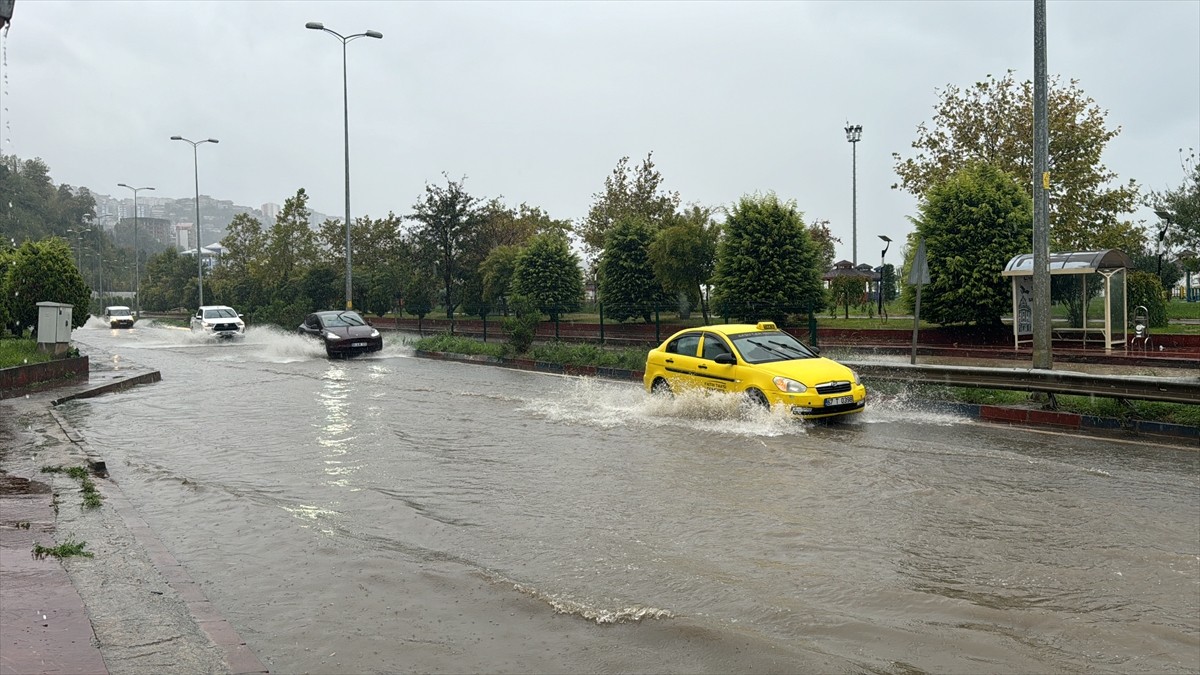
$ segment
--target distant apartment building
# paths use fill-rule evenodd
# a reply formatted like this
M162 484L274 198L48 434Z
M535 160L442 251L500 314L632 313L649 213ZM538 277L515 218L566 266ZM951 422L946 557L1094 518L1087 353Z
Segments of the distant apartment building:
M260 209L265 219L269 222L273 223L277 219L281 206L274 203L263 203Z
M182 249L192 249L196 247L192 241L192 233L194 224L190 222L182 223L175 224L175 245Z

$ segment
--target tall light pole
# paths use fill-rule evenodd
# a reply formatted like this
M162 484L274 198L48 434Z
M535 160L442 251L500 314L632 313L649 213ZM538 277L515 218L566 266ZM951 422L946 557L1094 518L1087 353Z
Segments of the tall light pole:
M135 258L135 280L134 284L135 300L135 317L140 317L140 260L139 237L138 219L137 196L138 191L143 190L155 190L154 187L135 187L122 183L118 183L118 186L133 190L134 208L135 242L134 250Z
M344 36L337 32L327 28L320 22L307 22L305 28L324 31L339 39L343 47L343 77L344 123L345 170L345 184L346 272L346 309L352 309L351 232L350 193L350 172L348 118L348 95L346 53L346 44L355 39L365 37L382 39L383 35L377 31L369 30L362 33Z
M852 144L852 262L855 268L857 268L857 242L856 219L856 149L857 143L861 140L862 130L862 125L846 125L845 130L848 142Z
M884 274L886 253L890 246L891 240L887 235L879 235L879 238L885 242L885 247L881 253L880 277L879 282L878 295L879 315L882 320L883 314Z
M198 305L203 307L202 256L200 212L199 205L198 170L197 145L205 143L219 143L217 139L211 138L198 141L193 141L180 136L172 136L170 140L177 140L186 142L192 145L194 158L195 194L196 226L196 255L198 263Z
M99 301L98 307L102 310L104 305L103 292L103 264L102 251L104 230L102 224L98 222L93 217L93 224L98 234L97 252L98 299Z

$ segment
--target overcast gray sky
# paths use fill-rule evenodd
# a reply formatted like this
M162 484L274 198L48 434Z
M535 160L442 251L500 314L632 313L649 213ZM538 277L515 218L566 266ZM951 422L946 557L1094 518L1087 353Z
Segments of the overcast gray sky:
M155 186L155 196L188 197L194 193L191 148L169 136L220 139L199 149L200 192L251 206L282 201L304 186L316 211L343 214L342 46L332 36L303 28L311 20L346 34L377 29L385 38L348 44L352 215L407 214L427 183L465 176L471 194L540 206L556 218L581 219L621 155L637 161L652 151L666 188L680 193L683 202L726 206L747 193L771 191L796 201L808 220L827 219L842 242L837 257L851 258L851 148L842 129L847 121L864 127L857 160L859 262L878 263L880 234L903 238L916 200L894 189L893 152L908 154L918 124L931 118L938 88L972 83L1011 68L1022 81L1033 76L1032 0L937 2L187 2L69 2L18 0L4 47L1 151L46 160L56 181L117 195L117 182ZM1124 129L1103 157L1110 169L1153 190L1180 185L1179 147L1200 147L1200 0L1048 2L1049 74L1073 79L1109 113L1108 124Z

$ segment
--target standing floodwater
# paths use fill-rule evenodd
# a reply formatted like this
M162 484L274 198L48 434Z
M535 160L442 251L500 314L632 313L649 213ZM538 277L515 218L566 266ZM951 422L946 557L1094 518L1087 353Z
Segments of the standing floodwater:
M482 671L493 672L565 671L1186 672L1200 671L1200 455L1196 451L976 424L950 415L923 413L918 402L877 402L848 425L814 426L741 407L736 400L700 396L653 400L635 383L609 382L418 359L392 335L381 352L358 360L328 361L317 341L255 327L239 342L213 343L179 330L139 323L131 332L84 328L74 337L93 358L126 359L162 371L162 383L67 405L64 413L106 459L110 472L159 536L268 666L278 672Z

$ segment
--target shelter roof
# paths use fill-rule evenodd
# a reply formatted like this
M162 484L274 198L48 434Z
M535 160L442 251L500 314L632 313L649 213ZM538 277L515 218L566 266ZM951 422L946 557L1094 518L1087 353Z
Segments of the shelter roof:
M1130 260L1124 252L1116 249L1109 249L1100 251L1080 252L1059 252L1049 254L1049 266L1051 275L1074 274L1089 274L1101 270L1127 268L1131 266ZM1021 254L1011 258L1001 276L1033 276L1033 254Z

